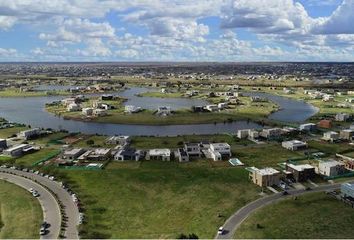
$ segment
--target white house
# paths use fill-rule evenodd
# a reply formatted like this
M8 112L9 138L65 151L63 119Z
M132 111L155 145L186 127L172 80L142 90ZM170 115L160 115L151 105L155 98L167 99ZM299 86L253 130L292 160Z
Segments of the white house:
M167 106L161 106L163 107L158 107L157 112L158 115L166 116L171 114L171 108Z
M323 134L323 138L322 139L326 141L330 141L333 142L339 139L339 133L332 131L328 131L330 132L326 132Z
M337 113L335 117L336 122L337 121L344 122L348 120L349 120L350 116L349 114L345 113Z
M299 128L300 130L301 131L312 131L316 129L317 128L316 124L312 123L308 123L304 124L301 124Z
M292 140L290 141L286 141L282 142L282 147L283 147L289 150L294 151L307 148L308 144L304 142L297 140Z
M171 156L171 152L170 149L152 149L148 151L146 156L146 160L155 160L170 161Z
M82 114L86 116L91 116L93 113L93 108L83 108L82 110Z
M25 130L18 133L18 137L22 138L26 140L32 137L40 135L41 131L39 128L35 128L33 129Z
M130 141L130 136L126 136L120 135L118 136L112 136L107 138L106 141L107 144L115 145L119 144L119 145L123 146L129 143Z
M94 109L93 112L94 115L97 116L106 116L107 115L107 111L103 109Z
M136 113L142 110L141 107L137 107L132 105L126 105L125 108L125 113Z
M79 111L81 110L81 106L80 105L75 103L72 103L67 106L67 111L72 112Z
M226 159L230 157L231 157L231 148L229 144L227 143L211 143L209 146L209 152L213 160L216 161Z
M328 160L330 161L320 161L318 166L318 170L319 174L327 176L335 176L343 174L346 171L344 163L333 160Z
M237 133L237 137L240 139L244 139L248 138L249 134L249 129L241 129L243 130L238 130Z
M218 105L206 105L205 108L207 110L210 112L214 112L219 110L219 109Z

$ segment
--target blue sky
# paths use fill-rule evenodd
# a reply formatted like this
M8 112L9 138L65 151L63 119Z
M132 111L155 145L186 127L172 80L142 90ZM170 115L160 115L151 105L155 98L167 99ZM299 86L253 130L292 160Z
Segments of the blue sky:
M0 0L0 61L354 61L354 0L196 0L192 1L170 0L14 0Z

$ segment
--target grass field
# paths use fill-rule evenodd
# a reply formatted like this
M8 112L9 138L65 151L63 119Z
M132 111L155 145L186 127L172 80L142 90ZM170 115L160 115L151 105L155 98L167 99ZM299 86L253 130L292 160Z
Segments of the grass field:
M28 129L27 127L14 127L10 128L0 129L0 138L4 138L5 139L10 137L14 135L15 134L19 133L21 131Z
M0 180L0 215L1 219L0 224L0 238L3 239L39 239L39 228L42 221L42 210L38 200L33 197L30 193L23 189L17 186L7 182Z
M349 206L337 200L330 197L324 193L313 193L300 196L295 200L291 198L258 210L247 219L242 224L236 233L235 238L252 239L258 238L267 239L277 238L280 239L298 238L309 239L316 239L323 238L330 239L353 238L354 234L354 210Z
M224 167L223 164L218 165L208 161L199 161L182 164L174 162L144 162L110 163L105 171L83 171L73 170L60 172L66 175L71 185L86 206L86 213L88 222L83 228L82 237L87 238L98 238L102 237L117 238L175 238L181 233L195 233L201 238L212 238L218 228L230 214L248 202L257 198L259 189L248 181L248 174L243 168L236 168Z
M48 148L44 148L39 150L39 151L29 154L23 156L15 159L16 166L17 165L30 166L34 163L47 157L58 151L58 149L56 148L50 147Z
M256 145L250 146L237 148L234 152L235 156L241 160L242 162L248 166L264 167L271 166L276 167L277 163L284 162L288 159L291 158L303 156L303 154L285 149L278 144L272 143L268 144Z
M25 92L21 91L18 89L5 89L7 90L0 91L0 97L38 97L54 95L69 95L72 93L65 91L29 91Z
M347 144L349 143L338 143L334 144L322 141L309 141L308 143L310 148L314 148L330 155L335 155L333 154L348 150L353 149L353 147L349 145Z

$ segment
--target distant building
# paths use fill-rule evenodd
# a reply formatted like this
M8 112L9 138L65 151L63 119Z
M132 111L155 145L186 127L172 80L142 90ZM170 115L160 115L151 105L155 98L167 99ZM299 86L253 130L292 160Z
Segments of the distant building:
M347 183L343 183L342 185L341 183L341 195L346 198L350 198L354 199L354 184Z
M205 108L207 111L212 112L218 111L219 109L218 105L206 105Z
M344 129L346 130L341 130L340 133L340 139L347 140L352 140L354 136L354 130L348 129Z
M158 107L157 112L158 115L163 116L167 116L171 114L171 108L166 106L161 106L163 107Z
M223 160L227 159L231 157L231 148L229 144L227 143L211 143L209 146L209 152L211 156L211 158L215 161Z
M199 143L185 143L184 146L184 151L187 153L188 157L200 157L201 155L201 151Z
M264 129L258 134L262 137L268 139L273 139L277 138L281 136L283 132L281 128L273 128L269 129Z
M125 113L136 113L141 111L142 109L141 107L137 107L132 105L126 105L125 108Z
M7 148L7 140L5 139L0 139L0 151L1 151Z
M260 169L253 167L249 168L246 169L250 171L249 177L251 181L252 180L253 183L261 187L265 187L274 185L278 185L280 181L281 173L277 170L273 168L268 168Z
M176 152L176 157L179 161L180 162L188 162L190 160L188 155L184 148L179 148Z
M93 108L83 108L82 110L82 114L86 116L90 116L93 115Z
M19 134L18 132L18 137L22 138L26 140L27 140L40 135L41 131L39 128L35 128L33 129L25 130L20 132Z
M134 161L139 161L142 155L141 151L139 151L133 148L126 148L119 151L114 156L114 160L121 161L133 160Z
M301 132L302 131L313 131L317 129L317 128L316 124L312 123L308 123L304 124L301 124L299 128Z
M328 131L330 132L326 132L323 134L323 138L321 139L328 141L333 142L338 140L339 138L339 133L332 131Z
M312 166L308 164L296 165L287 163L286 166L286 171L291 172L293 176L294 179L298 182L302 182L312 178L316 175L315 172L315 167Z
M168 149L152 149L148 151L146 156L146 160L153 160L170 161L171 159L171 151Z
M345 113L338 113L337 115L336 113L335 120L340 122L344 122L349 120L351 116L349 114Z
M117 136L112 136L107 138L106 141L107 144L115 145L119 145L123 146L127 144L129 144L131 138L129 137L131 136L126 136L121 135Z
M104 161L110 159L111 155L111 149L105 148L95 148L97 149L89 150L88 150L81 155L76 159L80 160L97 161Z
M68 150L64 151L63 156L64 159L74 160L78 158L80 156L85 152L85 149L81 148L75 148Z
M319 174L331 177L331 176L335 176L343 174L346 171L344 163L333 160L328 160L330 161L320 161L319 164L318 168Z
M94 109L93 112L94 115L99 117L102 116L106 116L107 115L107 111L105 109L101 109L97 108L99 109Z
M291 141L286 141L282 142L282 147L283 147L289 150L294 151L298 150L305 149L308 147L308 144L304 142L297 140L293 140Z
M81 111L81 106L79 104L75 103L72 103L67 106L67 111L71 112L80 111Z
M323 120L319 121L317 125L318 125L319 128L325 128L327 129L332 128L332 121L330 120Z
M3 153L4 155L14 157L18 157L30 152L32 152L34 150L33 146L32 146L28 144L20 144L4 150Z

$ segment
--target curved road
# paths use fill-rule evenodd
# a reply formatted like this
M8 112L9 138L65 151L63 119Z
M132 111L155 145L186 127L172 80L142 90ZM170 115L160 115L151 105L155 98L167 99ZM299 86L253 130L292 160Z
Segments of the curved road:
M57 239L59 235L60 231L61 221L61 216L60 209L58 203L53 195L45 188L31 180L18 176L11 174L0 172L0 179L4 180L17 185L27 190L30 188L36 189L41 196L37 197L39 201L43 211L43 219L51 225L48 229L49 231L47 235L41 236L41 239ZM39 234L39 227L38 232Z
M6 172L26 177L34 181L39 183L43 186L50 190L51 192L55 194L64 207L63 212L67 218L66 226L66 230L64 234L66 239L78 239L79 237L77 226L79 223L79 210L77 206L74 202L70 194L66 190L62 188L61 184L55 181L53 181L47 178L33 173L16 170L5 168L0 168L0 172ZM54 237L55 239L59 237Z
M258 199L248 204L240 209L235 213L227 220L223 226L224 228L224 235L216 235L215 239L232 239L237 229L246 218L252 213L258 209L265 206L276 202L290 196L296 196L312 192L318 192L334 190L340 188L340 184L332 184L330 185L324 185L314 188L310 190L291 190L287 191L290 195L284 195L280 193L275 194Z

